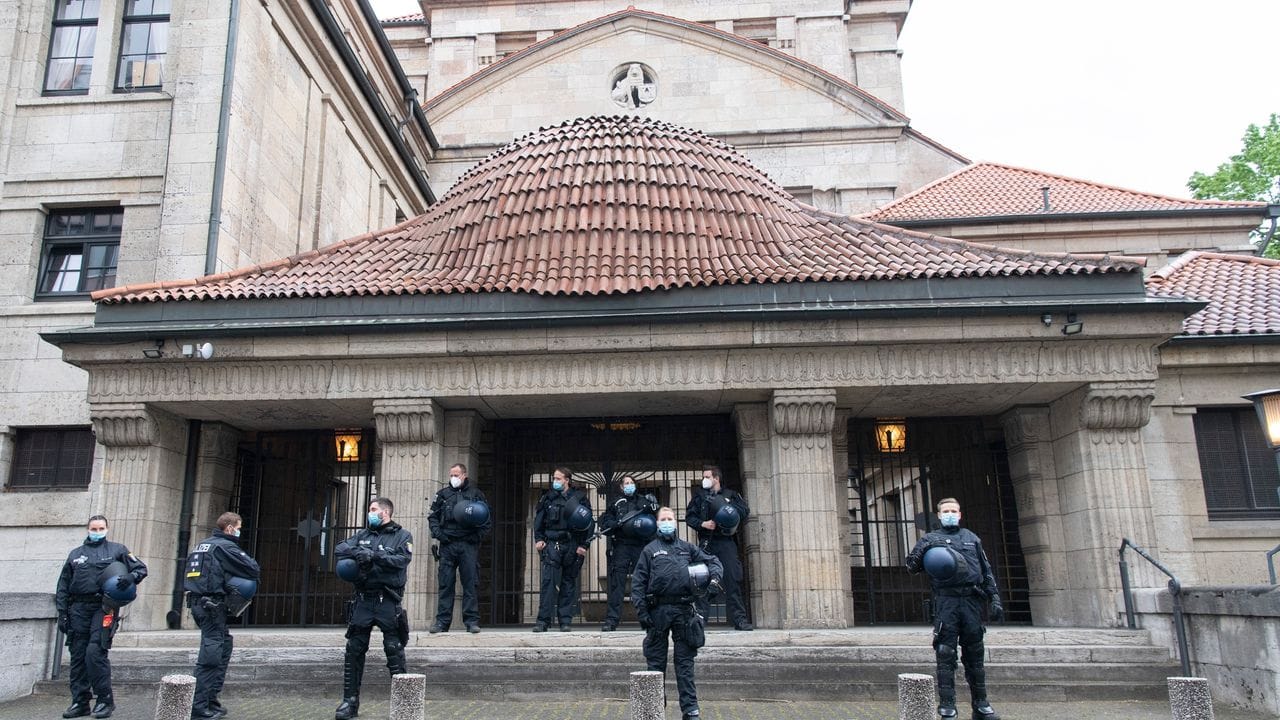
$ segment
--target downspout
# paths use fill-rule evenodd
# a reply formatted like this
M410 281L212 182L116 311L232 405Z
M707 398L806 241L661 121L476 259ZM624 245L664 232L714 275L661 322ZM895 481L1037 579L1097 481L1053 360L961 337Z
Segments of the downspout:
M185 563L190 547L195 490L197 480L202 422L194 419L188 421L188 437L180 513L178 520L178 538L176 556L174 584L172 594L171 609L165 617L169 629L179 629L181 626Z
M1261 242L1258 253L1259 257L1265 257L1269 246L1275 235L1277 228L1277 221L1280 220L1280 204L1273 204L1268 205L1268 214L1271 221L1271 226L1266 235Z
M227 139L229 125L233 75L238 29L239 0L230 0L230 4L222 83L222 91L220 107L208 233L204 274L209 275L216 273L220 226L221 206L226 165Z

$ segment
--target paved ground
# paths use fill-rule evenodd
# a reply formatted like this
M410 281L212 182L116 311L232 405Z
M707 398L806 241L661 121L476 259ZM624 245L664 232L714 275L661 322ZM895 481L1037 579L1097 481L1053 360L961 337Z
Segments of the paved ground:
M428 701L425 716L431 720L626 720L630 717L626 700L603 700L571 703L545 702ZM705 720L897 720L897 704L881 702L722 702L703 704L702 713ZM1039 720L1049 718L1086 718L1090 720L1169 720L1172 711L1166 702L1077 702L1064 705L1043 703L996 704L1004 720ZM282 694L269 697L237 697L231 692L224 692L223 702L232 712L227 720L330 720L339 699ZM63 697L34 696L0 705L0 720L33 720L59 718L69 701ZM154 716L154 694L135 691L117 696L116 720L152 720ZM360 718L375 720L388 717L388 704L384 697L367 697L361 708ZM1268 715L1216 707L1216 720L1264 720ZM667 718L680 718L679 708L673 705L667 709Z

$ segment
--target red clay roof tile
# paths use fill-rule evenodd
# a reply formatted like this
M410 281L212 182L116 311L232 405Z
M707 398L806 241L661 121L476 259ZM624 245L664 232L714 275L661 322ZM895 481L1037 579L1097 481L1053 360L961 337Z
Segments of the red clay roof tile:
M1152 274L1146 281L1149 294L1162 297L1178 296L1209 302L1208 306L1185 320L1182 327L1185 334L1206 336L1220 335L1280 334L1280 261L1252 256L1194 251L1184 254L1171 263Z
M850 281L919 278L1086 274L1139 271L1141 261L1100 256L1033 253L959 241L821 211L799 203L727 144L698 132L649 119L616 116L579 119L532 133L497 151L463 175L452 190L425 214L384 230L355 237L296 257L195 280L115 288L93 294L102 303L342 295L519 292L547 295L597 295L642 292L661 288L825 280Z

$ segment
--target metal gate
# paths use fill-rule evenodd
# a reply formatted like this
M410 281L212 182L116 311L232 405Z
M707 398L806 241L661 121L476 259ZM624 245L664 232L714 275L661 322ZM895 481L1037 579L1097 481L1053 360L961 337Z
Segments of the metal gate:
M260 433L241 445L232 507L242 516L248 549L261 565L263 574L254 602L240 620L245 625L303 626L344 624L343 605L350 595L352 587L334 574L334 546L363 527L366 509L374 493L373 430L358 430Z
M627 473L635 478L640 492L650 492L676 512L684 539L696 542L693 531L683 524L684 512L704 465L713 464L722 467L725 486L741 491L734 426L726 415L706 416L526 420L496 422L492 446L480 466L491 468L492 476L479 484L493 502L494 529L488 550L488 572L481 575L481 613L489 624L520 624L532 622L538 612L540 563L532 540L532 523L537 499L548 488L555 466L565 466L573 472L575 482L586 489L597 517L619 493L618 482ZM607 538L596 538L581 571L579 621L602 621L607 603ZM724 620L722 604L712 607L712 620ZM623 620L635 619L629 600L623 607ZM743 580L744 599L750 596L748 580Z
M979 536L991 561L1004 602L1008 622L1027 623L1031 621L1026 567L1019 541L1017 515L1004 444L998 429L988 429L979 418L944 418L938 419L850 420L849 509L853 539L852 587L856 624L931 623L930 593L928 576L908 574L903 562L919 538L938 525L934 506L941 498L956 497L962 506L963 525Z

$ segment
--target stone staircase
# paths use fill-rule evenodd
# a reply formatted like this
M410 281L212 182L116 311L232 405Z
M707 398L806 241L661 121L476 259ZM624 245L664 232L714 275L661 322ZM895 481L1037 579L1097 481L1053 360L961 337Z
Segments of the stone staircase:
M933 673L930 629L925 626L836 630L759 630L747 633L712 628L697 661L699 695L710 700L896 700L896 674L903 672ZM596 697L625 698L628 672L644 669L639 629L600 634L593 624L568 633L532 634L527 628L487 629L476 636L457 631L436 635L414 633L407 653L410 670L428 675L428 698L473 697L480 687L489 699ZM1168 649L1153 646L1146 630L997 627L987 632L988 680L994 698L1009 701L1052 701L1069 698L1110 699L1158 699L1168 696L1165 678L1181 674ZM302 686L330 696L341 693L342 629L234 630L236 647L227 678L228 690L249 694L277 692L282 684ZM191 673L199 639L195 630L120 633L111 653L115 686L153 684L166 673ZM388 685L378 631L374 632L366 672L366 686ZM39 683L36 693L65 693L65 668L59 680ZM956 674L962 698L965 693L962 670Z

